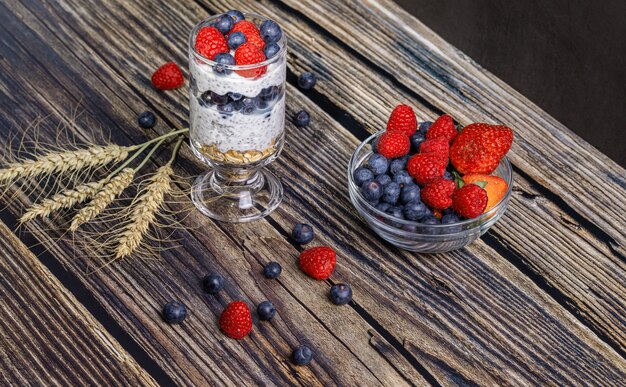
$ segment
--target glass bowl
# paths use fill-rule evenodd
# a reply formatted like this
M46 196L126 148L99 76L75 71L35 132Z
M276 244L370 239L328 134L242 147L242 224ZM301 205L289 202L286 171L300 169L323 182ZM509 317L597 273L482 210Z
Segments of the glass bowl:
M508 183L508 188L504 198L491 209L480 216L476 218L464 220L453 224L425 225L418 222L400 219L378 210L363 197L353 178L354 171L363 164L373 154L371 144L384 132L382 131L371 136L359 145L352 156L348 168L348 182L350 199L363 220L382 238L396 246L406 250L425 253L433 253L444 252L459 249L469 244L478 238L500 219L507 209L512 190L513 176L510 162L506 157L502 160L494 174L503 178Z

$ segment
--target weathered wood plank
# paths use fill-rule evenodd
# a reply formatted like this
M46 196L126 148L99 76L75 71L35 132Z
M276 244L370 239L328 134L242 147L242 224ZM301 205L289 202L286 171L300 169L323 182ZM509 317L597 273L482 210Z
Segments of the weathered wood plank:
M264 336L258 336L260 343L242 346L231 340L224 339L220 332L215 332L215 324L206 324L207 321L215 321L225 303L231 298L227 294L219 298L219 305L205 305L204 297L199 293L198 284L201 276L208 271L203 261L197 262L194 273L189 273L189 263L198 257L203 257L211 253L204 250L200 251L192 248L193 256L187 251L184 259L173 253L169 257L176 260L171 273L165 274L161 270L155 275L148 275L143 271L134 271L130 274L126 273L127 267L107 282L113 284L111 289L120 296L130 309L116 310L120 319L134 319L134 314L141 315L143 325L138 328L140 334L144 334L147 328L151 333L141 339L151 342L155 338L166 341L162 347L154 348L153 343L147 344L152 355L163 363L171 360L174 364L161 364L181 383L203 382L240 383L247 384L253 381L264 383L293 384L299 380L308 384L352 383L359 378L364 378L372 383L400 385L406 383L392 365L382 359L376 350L368 345L370 327L361 320L355 312L349 320L356 332L363 332L365 338L344 344L333 338L332 334L287 293L283 292L282 305L294 315L287 326L276 323L279 334L270 331L269 336L275 336L276 342L266 342ZM167 297L162 288L154 288L155 278L173 277L185 283L185 289L179 292L192 300L191 304L204 306L193 309L195 313L204 314L204 319L185 323L196 328L195 324L201 326L185 339L195 353L189 354L185 347L172 348L179 343L170 343L169 329L161 324L156 328L152 321L159 308L158 302L151 297ZM319 353L310 369L294 368L287 362L290 349L306 336L321 349L330 346L331 350ZM217 347L226 346L231 353L225 365L221 360L216 367L209 354L225 351L215 348L208 349L196 341L198 337L210 337ZM249 273L246 269L247 264L243 261L244 268L237 266L230 283L250 283ZM243 287L243 291L236 288L236 295L250 301L252 297L247 295L260 292L254 283ZM216 252L233 254L237 249L226 239L215 245ZM307 334L294 336L291 332L296 327L307 327ZM137 285L134 289L122 291L125 280ZM273 293L269 291L267 296L259 295L253 296L256 302L268 298ZM226 274L234 267L212 268ZM44 94L38 102L46 109L47 99ZM145 289L150 289L151 298L144 297ZM67 107L60 105L51 107L53 111ZM413 384L425 384L418 379L411 379ZM134 300L127 299L125 294L129 290ZM215 375L215 368L228 375ZM180 285L161 280L178 289ZM232 257L228 256L225 262L232 264ZM193 364L194 369L189 371L187 364ZM357 356L351 353L353 345ZM31 89L30 93L37 94L37 90ZM192 236L187 236L186 240L193 240ZM203 376L197 372L207 372ZM224 246L232 246L224 250Z
M626 171L529 101L432 32L426 26L390 0L371 0L335 2L280 0L302 13L360 54L360 59L365 59L387 72L400 82L423 96L440 109L450 113L463 123L481 121L506 123L516 130L516 140L509 156L516 165L601 228L614 239L615 247L626 257ZM602 187L601 194L587 187ZM355 35L363 38L354 40Z
M408 101L417 108L419 117L423 119L434 118L437 114L424 105L409 92L397 88L393 80L371 76L371 70L339 45L332 41L324 40L322 35L308 28L296 28L296 24L286 11L271 9L272 16L279 20L285 20L290 33L294 56L290 63L291 68L298 73L312 69L322 77L315 88L342 110L351 114L356 123L369 132L374 132L384 126L388 114L397 100ZM608 287L611 291L603 296L608 300L623 298L626 293L620 282L609 280L595 288L586 285L581 289L569 289L572 283L577 283L575 277L579 274L575 271L566 272L554 271L560 279L547 278L548 284L571 296L571 301L574 305L573 311L602 335L606 335L611 342L624 353L626 342L621 333L626 323L613 316L622 316L623 305L618 302L608 306L609 312L603 307L596 310L597 305L583 300L595 298L599 288ZM613 243L598 239L584 223L578 235L555 235L565 240L580 240L580 243L571 244L573 249L585 246L583 238L600 247L601 254L595 261L597 271L613 272L618 268L614 276L624 277L624 257ZM537 254L547 249L560 250L550 241L550 237L539 240L527 232L508 233L506 238L514 238L521 254L525 255L531 270L539 276L554 277L532 262L541 259ZM556 221L538 233L542 236L560 233L563 228L571 228L567 213L562 217L555 218L548 213L541 215ZM554 254L549 257L552 267L559 267L565 264L569 256ZM517 206L519 210L516 215L524 214L527 203L523 201L518 203L514 201L511 206ZM516 178L516 184L529 185L523 177ZM351 66L337 66L340 59L349 62ZM517 222L519 228L526 229L526 223ZM519 249L520 246L533 246L533 249ZM587 274L591 267L585 267L583 276ZM584 310L576 310L578 303L582 306ZM612 320L614 323L603 322L604 319ZM314 94L313 99L319 102L319 98ZM529 219L532 225L536 220ZM234 6L234 3L223 7ZM327 54L319 55L320 51ZM539 193L544 201L544 196Z
M3 316L0 320L0 384L7 385L148 385L157 385L152 378L123 348L105 329L59 282L4 224L0 223L0 312Z
M342 278L349 278L355 289L359 289L363 296L363 302L369 314L376 310L379 304L388 304L390 299L375 293L386 292L396 301L400 300L400 317L390 319L389 315L398 312L394 309L379 312L386 327L402 340L404 347L422 361L426 363L441 380L448 381L459 379L476 380L483 376L488 380L503 381L507 379L492 367L488 372L480 369L491 362L506 370L515 369L516 380L525 380L531 376L535 376L535 372L523 369L517 364L506 359L504 352L516 344L503 339L501 343L489 343L490 336L482 332L475 338L474 328L479 331L484 330L489 333L489 320L476 323L482 313L492 319L489 309L494 307L493 302L483 307L479 307L481 302L489 301L488 293L480 292L480 298L476 301L473 291L481 288L482 283L478 282L470 286L463 280L465 276L486 271L488 275L483 274L482 281L486 281L492 275L496 278L500 278L499 268L496 264L497 271L491 264L485 266L492 269L487 270L481 260L487 257L498 257L489 249L478 249L479 255L477 263L472 262L478 257L464 252L451 256L461 261L453 266L454 271L448 274L447 261L426 262L424 267L417 263L408 255L397 255L397 251L389 250L383 245L375 241L369 242L374 236L364 230L355 230L352 235L337 236L331 230L337 230L338 223L346 223L344 219L352 219L351 212L345 210L349 207L344 192L341 188L341 180L347 157L347 153L338 154L337 164L319 172L314 171L323 166L314 164L304 165L296 156L302 153L306 144L291 143L285 153L285 160L277 163L276 169L285 174L295 171L310 181L322 181L321 187L301 187L297 184L290 183L288 186L290 190L287 203L289 210L278 212L275 218L279 220L284 228L290 227L295 216L301 219L308 216L318 221L318 225L328 227L318 227L323 233L322 239L338 245L348 260L346 264L348 274L341 273ZM325 118L322 112L291 88L290 93L294 94L305 103L307 107L323 118L308 131L304 132L321 144L341 144L348 149L356 144L356 140L335 123ZM115 93L95 87L98 92L109 97L91 96L87 97L86 105L90 111L105 112L112 117L119 115L118 119L134 120L133 114L126 109ZM263 223L258 223L261 229L235 228L231 230L250 239L246 244L255 247L248 249L246 254L254 254L255 249L261 249L260 241L276 232ZM594 349L589 349L585 343L582 351L590 354L597 351L603 355L591 354L589 359L596 359L600 356L611 356L602 345L593 341L593 337L583 330L581 334L576 322L565 316L566 331L574 330L583 337L591 342ZM154 286L151 279L156 277L149 272L147 279L142 279L146 273L138 268L129 274L124 271L135 269L132 265L124 265L117 275L128 276L133 281L141 280L136 290L150 289ZM233 270L221 249L211 246L217 243L214 239L215 235L219 235L219 229L210 228L212 234L198 236L209 249L213 249L214 255L211 259L224 260L223 264ZM275 250L279 256L281 252L288 256L282 257L285 265L293 264L292 258L295 253L284 241L280 242L280 235L276 235L275 242L265 248ZM512 293L516 294L520 281L532 290L532 285L517 277L520 274L508 266L505 276L510 283L510 277L515 286L509 285L503 293L510 298ZM167 113L178 103L175 101L165 101L163 114L174 120L184 119L184 110L181 115ZM330 203L329 207L325 208L319 203L310 198L315 195L326 197L340 197L337 204ZM549 314L559 314L559 309L541 296L539 291L536 296L540 300L536 303L540 305L539 309L543 310L543 304L548 303ZM380 266L372 261L364 260L364 256L381 257L386 253L390 255L389 260L384 266ZM101 88L105 89L111 78L110 72L116 69L108 69L95 58L98 66L102 65L104 70L102 74L104 84ZM183 267L178 261L183 256L164 254L164 259L171 265L175 267ZM459 350L456 342L459 338L463 338L462 342L471 343L471 348L476 353L462 353L466 350ZM553 371L557 375L549 374L538 380L562 380L573 381L568 377ZM134 89L146 84L146 75L138 73L137 79L132 82ZM505 311L504 315L508 317L514 307L508 306L503 302L495 308ZM314 211L309 214L305 211L290 213L300 205L313 207ZM423 289L425 290L398 295L397 287L409 289ZM52 109L61 112L69 110L67 106L60 104L52 104ZM130 100L126 102L134 107L135 112L141 110L141 103ZM206 228L208 223L202 218L191 218L189 222L197 222ZM567 349L560 355L564 361L555 361L559 368L568 358ZM545 351L555 345L554 341L540 342ZM110 58L114 65L121 63L114 55L106 55L106 48L102 55ZM340 216L339 220L327 219L327 214L336 211ZM340 331L342 326L338 321L328 326L333 327L333 331ZM573 341L568 340L565 344L557 345L554 351L558 352L562 348L568 346ZM519 316L519 310L514 316L518 316L514 321L522 321L530 317L527 315ZM450 338L441 339L442 332L455 332ZM295 293L298 299L307 297L301 289ZM314 305L322 316L326 316L323 306ZM372 283L362 283L366 280L353 279L350 273L361 278L366 278ZM607 365L603 363L597 372L607 372ZM432 308L426 304L415 301L422 299L434 304ZM133 307L133 300L124 300L126 307ZM447 327L445 331L433 329L431 325ZM194 251L201 256L205 248L197 247ZM302 284L292 284L288 289L298 289ZM161 104L163 97L155 95L154 100ZM419 273L418 277L414 275L409 276L410 281L406 279L407 273ZM291 112L300 106L292 103L290 107ZM595 372L585 367L581 367L584 373ZM297 129L290 126L290 134L295 135ZM460 294L464 296L461 303L454 294ZM228 238L220 237L218 243L227 242ZM473 271L461 271L466 264ZM66 260L62 252L58 251L59 259ZM100 109L98 105L99 99L103 100L104 106ZM331 135L336 131L339 135L339 141ZM518 338L523 337L519 331L512 336ZM60 86L53 83L51 93ZM520 359L528 359L523 355L525 348L520 353ZM151 57L156 57L160 54L150 51ZM190 17L185 23L190 24L195 20ZM80 66L71 59L64 59L75 65ZM98 79L92 79L97 86L101 83ZM319 284L319 291L323 291L325 285ZM355 247L362 251L361 255L354 251ZM537 318L545 315L537 314L529 316ZM182 349L172 348L172 352L176 353ZM92 55L96 56L97 52L88 52L88 56ZM340 313L352 313L341 308ZM528 330L535 332L537 324ZM121 95L132 98L133 93ZM85 281L99 283L90 278ZM303 291L310 292L310 287L306 287ZM330 135L326 132L328 128L332 128ZM61 91L59 96L65 95L67 92ZM149 316L141 316L145 320L149 320ZM76 91L81 93L81 87L77 87ZM295 270L293 276L301 275ZM447 310L451 305L456 305L453 309ZM118 84L115 89L125 87ZM186 274L175 274L177 278ZM455 317L454 313L458 313L462 317ZM420 327L420 331L416 332L415 327ZM113 83L118 75L113 75ZM320 157L322 153L311 155ZM384 274L378 273L382 267ZM495 291L504 289L493 287ZM521 300L518 305L526 305ZM466 324L472 328L462 328ZM185 273L186 269L182 268L180 272ZM441 274L447 279L442 281ZM194 288L189 284L191 293ZM107 99L116 103L107 103ZM500 319L496 319L497 323L501 324ZM579 351L576 343L575 352ZM229 244L234 247L235 241ZM148 89L147 93L155 93ZM244 237L239 240L248 241ZM384 275L388 270L392 273ZM43 80L37 79L37 84ZM124 90L118 93L128 93ZM131 136L137 136L135 131ZM447 370L444 366L453 368ZM537 371L537 377L542 372ZM80 42L78 38L73 42ZM122 58L123 62L129 58ZM76 86L71 85L70 90ZM620 362L619 357L615 362ZM167 99L172 98L168 94ZM157 274L163 274L160 270ZM474 309L481 312L473 312ZM193 14L194 10L188 11ZM247 266L243 263L242 268ZM55 72L54 76L59 77ZM145 70L149 73L149 68ZM408 264L403 261L408 260ZM141 315L140 311L136 314Z

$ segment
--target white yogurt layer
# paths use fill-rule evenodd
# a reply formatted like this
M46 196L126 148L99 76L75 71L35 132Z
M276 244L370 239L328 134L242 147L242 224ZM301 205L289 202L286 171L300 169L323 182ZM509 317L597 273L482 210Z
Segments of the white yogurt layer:
M271 146L273 141L281 135L284 127L285 113L285 99L283 94L280 99L276 101L272 108L253 112L255 113L247 115L237 112L228 114L217 111L216 106L205 107L201 105L197 98L192 97L190 103L190 114L191 128L190 135L192 142L198 145L216 145L219 151L224 153L230 150L241 152L252 150L262 151ZM259 89L269 86L282 84L282 79L271 83L262 83ZM236 92L246 95L241 90L227 88L223 93L230 91ZM253 96L259 93L254 91ZM211 90L215 91L212 84Z
M247 97L253 97L258 95L262 89L271 86L282 85L284 81L286 72L286 60L282 58L275 62L267 66L267 70L265 74L260 77L255 79L242 77L234 71L227 75L218 73L214 71L211 65L200 63L199 60L192 55L190 58L190 70L195 80L199 95L209 90L224 96L229 92L242 94Z

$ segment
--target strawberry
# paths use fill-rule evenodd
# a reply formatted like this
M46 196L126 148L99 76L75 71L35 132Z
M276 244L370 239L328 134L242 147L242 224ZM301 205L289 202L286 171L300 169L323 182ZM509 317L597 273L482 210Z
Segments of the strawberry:
M409 137L416 132L417 128L417 120L415 114L413 110L410 106L406 105L398 105L392 112L387 125L387 131L401 131L405 133Z
M420 184L423 185L427 184L439 178L442 178L445 172L447 162L443 161L441 156L433 154L416 154L410 158L407 166L409 174Z
M379 153L387 158L396 158L401 157L409 153L410 147L410 141L403 131L388 131L381 135L377 147L378 154Z
M220 330L230 338L241 339L248 335L252 329L252 321L250 311L246 303L242 301L239 300L229 303L222 313L219 319L219 324Z
M458 133L455 126L452 118L449 115L445 114L438 118L430 127L427 133L426 132L426 137L428 140L433 139L443 138L449 143L455 138Z
M329 278L333 271L336 264L336 253L332 248L324 246L320 246L303 250L299 257L299 264L302 271L314 279L321 280Z
M449 143L443 138L437 138L424 141L420 144L419 153L426 154L434 154L440 156L445 159L446 164L447 166L449 155Z
M256 25L252 22L247 20L243 20L234 24L234 25L229 34L236 32L242 32L246 37L246 42L251 43L258 47L259 50L263 50L265 46L265 42L261 36L260 32Z
M251 43L244 43L237 48L234 55L236 65L248 65L262 62L266 60L266 56L258 47ZM237 70L236 72L243 77L250 78L254 78L264 74L267 68L265 65L260 67L244 70Z
M452 209L458 214L466 218L474 218L482 214L487 206L488 198L486 190L475 184L466 184L456 190L452 196Z
M440 178L426 185L421 191L421 198L424 203L433 209L444 210L452 206L452 196L456 188L455 183L451 180Z
M462 174L472 173L491 174L497 167L499 163L511 147L513 139L513 133L511 129L502 125L495 126L482 123L475 123L467 126L458 134L452 143L450 150L450 159L456 170Z
M180 68L176 63L172 62L168 62L157 69L153 74L151 78L151 81L155 88L162 90L166 90L175 89L181 87L184 83L184 77L182 72Z
M211 60L213 60L217 54L229 52L229 48L225 37L214 27L202 27L198 33L196 38L194 47L199 54Z
M508 185L505 180L500 177L480 174L468 174L463 176L463 181L467 184L475 183L481 181L487 183L484 187L487 193L488 199L487 205L484 211L487 212L497 204L506 194L508 187Z

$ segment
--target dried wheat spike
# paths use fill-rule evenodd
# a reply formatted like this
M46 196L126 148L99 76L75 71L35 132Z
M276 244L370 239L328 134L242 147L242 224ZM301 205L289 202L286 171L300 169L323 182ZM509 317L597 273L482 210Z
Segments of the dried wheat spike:
M0 170L0 183L11 181L20 178L25 178L38 176L43 174L62 173L82 170L88 168L101 167L114 162L119 162L127 158L129 152L137 147L125 147L112 144L105 146L93 146L89 148L79 150L50 153L40 156L33 160L28 160L21 162L10 163L6 168Z
M150 226L154 221L159 211L164 203L165 194L170 191L173 172L172 167L168 164L159 168L156 172L150 179L143 194L137 199L137 203L132 210L129 221L123 229L116 249L115 258L118 259L131 255L140 245Z
M83 224L92 220L108 207L132 182L135 172L134 168L126 168L114 177L97 192L89 204L80 210L74 217L70 225L70 231L75 232Z
M31 220L38 216L43 217L49 217L51 213L62 209L66 209L83 202L94 196L103 185L103 181L99 182L92 182L80 185L72 189L69 189L54 195L53 197L44 199L42 202L32 205L25 214L23 214L19 220L20 224Z

